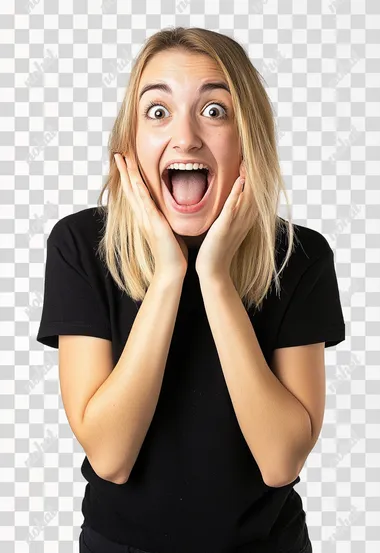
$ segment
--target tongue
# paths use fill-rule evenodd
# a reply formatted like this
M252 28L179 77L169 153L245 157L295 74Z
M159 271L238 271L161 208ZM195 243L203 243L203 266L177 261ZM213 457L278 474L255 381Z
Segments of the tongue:
M207 178L205 174L198 170L177 170L172 172L171 178L172 188L172 195L177 203L181 205L193 205L199 203L207 189Z

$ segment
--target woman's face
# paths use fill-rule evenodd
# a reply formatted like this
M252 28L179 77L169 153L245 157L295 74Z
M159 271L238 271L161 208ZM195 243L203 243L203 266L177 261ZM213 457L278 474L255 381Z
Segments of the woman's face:
M168 50L155 55L146 66L142 74L138 95L147 84L162 83L171 88L171 92L160 90L156 88L145 91L138 102L136 149L141 172L157 207L161 210L174 232L182 237L188 246L201 244L208 230L220 213L235 181L239 174L240 164L242 160L238 133L233 115L232 100L229 91L222 88L215 88L199 93L198 89L206 83L223 82L228 87L227 82L213 60L205 55L188 53L178 50ZM172 207L164 194L163 170L171 160L181 160L185 163L192 160L206 163L215 174L213 183L207 203L200 211L190 214L179 213ZM226 112L219 102L226 106ZM148 107L153 102L158 105Z

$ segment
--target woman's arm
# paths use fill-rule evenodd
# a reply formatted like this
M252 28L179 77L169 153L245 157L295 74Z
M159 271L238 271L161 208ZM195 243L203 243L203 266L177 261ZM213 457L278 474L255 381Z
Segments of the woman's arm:
M156 409L173 332L183 285L183 278L158 276L154 276L138 312L121 356L113 371L96 392L88 403L83 416L81 435L81 443L88 444L89 459L98 475L115 483L122 483L126 482L137 458Z
M268 486L279 487L295 480L307 454L313 446L311 422L309 414L298 399L285 387L269 368L264 357L251 322L233 283L230 278L201 278L200 282L205 308L218 353L222 369L241 431L260 469L264 481Z

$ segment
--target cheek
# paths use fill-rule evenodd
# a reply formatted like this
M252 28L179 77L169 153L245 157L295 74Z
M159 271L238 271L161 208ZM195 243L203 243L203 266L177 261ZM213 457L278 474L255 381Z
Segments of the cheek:
M144 168L144 172L150 179L153 177L153 173L155 165L156 165L154 153L149 145L148 145L146 140L142 133L136 135L136 149L137 157L139 162L140 168Z
M138 124L136 132L136 143L138 143L142 149L146 149L147 145L155 150L157 150L166 144L167 140L167 134L165 133L161 134L151 127L147 126L143 124Z
M241 154L238 137L233 129L228 129L225 133L215 136L214 140L210 141L210 149L214 152L217 163L227 171L231 166L241 162Z
M141 131L136 134L136 147L138 156L142 164L150 171L156 171L161 159L162 153L164 152L166 141L154 136L152 132L145 132Z

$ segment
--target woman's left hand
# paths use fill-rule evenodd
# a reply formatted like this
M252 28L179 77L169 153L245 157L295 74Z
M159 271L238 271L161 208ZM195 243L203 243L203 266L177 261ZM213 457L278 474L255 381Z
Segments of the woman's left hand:
M221 212L208 231L200 247L196 260L195 268L199 277L225 278L230 276L230 268L233 257L252 226L255 209L255 204L253 194L251 187L247 181L244 185L244 191L240 182L241 177L247 178L243 161L240 166L240 175L235 181Z

